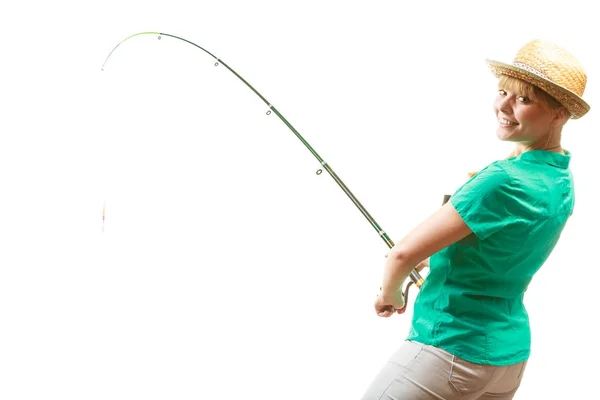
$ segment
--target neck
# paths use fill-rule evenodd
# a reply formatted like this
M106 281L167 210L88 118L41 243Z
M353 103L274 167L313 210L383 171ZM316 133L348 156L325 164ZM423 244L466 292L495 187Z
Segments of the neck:
M560 154L564 154L564 149L563 149L561 144L559 142L558 144L547 146L549 147L539 147L532 145L517 144L514 151L513 155L517 156L531 150L542 150L560 153Z
M549 134L542 139L532 142L520 142L516 143L514 154L519 155L528 151L533 150L543 150L565 154L561 144L561 136L560 132L557 133Z

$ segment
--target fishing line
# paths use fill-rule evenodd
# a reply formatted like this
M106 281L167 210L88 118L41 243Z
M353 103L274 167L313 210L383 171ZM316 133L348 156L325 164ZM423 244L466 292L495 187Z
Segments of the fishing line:
M320 176L324 168L355 205L390 249L395 245L387 234L380 226L333 170L331 167L310 145L281 113L277 109L274 105L270 102L242 77L222 60L204 48L186 39L171 34L156 32L141 32L132 35L126 38L117 44L108 55L101 68L103 70L110 57L118 47L126 41L134 37L142 35L157 35L158 41L164 37L168 37L180 40L192 45L214 58L214 67L222 65L226 68L245 84L249 88L266 104L269 109L265 114L269 115L273 113L286 125L314 156L322 166L315 173ZM420 288L423 284L424 280L417 270L413 270L410 274L410 280L407 284L404 290L404 296L407 302L409 289L412 284Z

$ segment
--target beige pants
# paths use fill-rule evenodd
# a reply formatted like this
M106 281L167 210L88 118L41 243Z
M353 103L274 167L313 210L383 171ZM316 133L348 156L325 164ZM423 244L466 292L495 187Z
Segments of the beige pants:
M465 361L439 348L410 341L406 341L390 359L377 376L361 400L492 400L508 400L512 399L520 384L527 361L509 366L497 366L477 364Z

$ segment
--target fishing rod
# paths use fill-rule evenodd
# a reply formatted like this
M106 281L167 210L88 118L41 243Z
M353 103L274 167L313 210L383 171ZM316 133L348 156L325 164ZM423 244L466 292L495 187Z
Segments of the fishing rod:
M186 39L171 34L156 32L141 32L132 35L119 42L108 55L101 68L103 71L107 62L115 50L124 42L134 37L142 35L157 35L159 40L164 36L169 37L183 41L192 45L208 54L215 59L214 66L222 65L225 67L245 84L249 88L266 104L269 109L265 114L270 115L272 111L288 127L313 155L334 180L346 194L372 226L390 249L395 245L387 234L379 225L333 170L287 120L271 103L241 76L223 61L204 48ZM419 288L423 285L424 280L417 270L413 269L410 274L410 280L407 284L403 293L405 302L407 302L409 289L412 284ZM318 169L316 173L320 176L322 169Z

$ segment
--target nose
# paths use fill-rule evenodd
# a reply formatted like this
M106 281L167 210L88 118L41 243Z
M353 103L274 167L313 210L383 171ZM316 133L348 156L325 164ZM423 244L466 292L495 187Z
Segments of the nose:
M509 95L504 95L498 94L494 102L494 108L496 112L501 112L506 115L511 115L512 111L511 100Z

